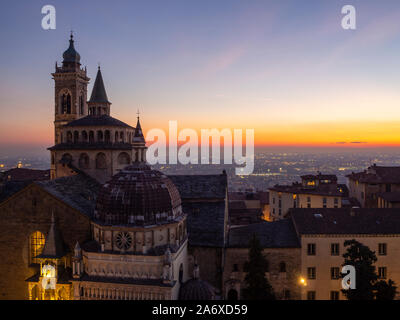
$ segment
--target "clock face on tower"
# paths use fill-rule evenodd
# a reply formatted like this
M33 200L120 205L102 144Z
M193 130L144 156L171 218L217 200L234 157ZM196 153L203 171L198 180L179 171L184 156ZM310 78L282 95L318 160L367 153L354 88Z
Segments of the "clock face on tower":
M116 244L118 248L122 250L126 250L130 248L132 244L132 236L127 232L121 232L117 234L116 239Z

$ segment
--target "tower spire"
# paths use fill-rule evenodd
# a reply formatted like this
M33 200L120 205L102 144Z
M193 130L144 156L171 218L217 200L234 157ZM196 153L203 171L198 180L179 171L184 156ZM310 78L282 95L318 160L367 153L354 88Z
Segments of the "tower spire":
M105 114L110 115L110 106L111 104L108 99L100 67L100 62L98 65L98 69L95 81L90 99L88 103L89 106L90 114L95 115L101 115Z
M135 131L133 137L133 149L135 153L135 156L134 161L137 162L145 162L146 160L145 154L147 149L145 139L142 130L140 122L140 118L139 116L140 114L138 109L137 114L137 123L135 129Z

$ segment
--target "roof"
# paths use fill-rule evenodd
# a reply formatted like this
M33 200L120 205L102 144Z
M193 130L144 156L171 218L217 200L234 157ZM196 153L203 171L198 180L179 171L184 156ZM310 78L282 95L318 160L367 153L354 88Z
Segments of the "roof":
M187 202L183 201L182 205L183 211L187 216L187 228L189 241L189 245L193 246L216 247L224 247L225 241L225 201L209 202Z
M292 222L289 218L272 222L262 222L245 226L236 227L229 229L229 234L228 247L244 248L248 248L251 239L254 233L259 240L262 247L265 248L297 248L301 246Z
M91 115L72 121L65 125L65 127L80 127L101 126L113 126L129 128L134 129L134 128L127 124L121 121L106 114L104 114L99 116Z
M118 172L110 180L102 186L98 195L96 210L96 217L101 222L106 224L141 225L153 225L163 223L171 223L171 220L179 219L182 214L179 209L181 203L181 199L178 190L171 180L164 174L159 171L150 169L150 166L142 162L134 162Z
M137 123L134 134L133 141L133 142L144 143L145 143L145 139L143 135L142 129L140 124L139 115L137 118Z
M207 282L200 279L190 279L184 283L181 287L179 293L179 300L191 300L195 301L202 300L211 300L215 297L216 293L216 289Z
M99 65L98 70L94 84L89 102L92 103L109 103L104 84L100 68L100 66Z
M39 186L57 198L79 211L85 214L89 217L92 217L94 211L97 195L100 185L97 181L87 176L80 174L72 176L62 177L54 180L34 182Z
M347 177L352 180L357 181L361 183L380 184L385 183L391 183L395 184L400 183L400 166L394 167L386 167L373 165L366 170L362 172L354 173L354 172L346 176Z
M189 245L195 246L218 247L223 247L225 243L225 216L226 208L225 201L227 189L227 177L225 173L218 175L167 175L177 187L182 199L182 208L184 213L187 214L187 228L189 236Z
M400 209L363 208L310 208L302 209L298 208L289 210L296 229L299 234L400 234Z
M69 62L80 63L80 57L79 53L75 50L74 45L73 35L72 32L70 37L69 44L70 42L69 47L63 54L63 62Z
M41 254L36 257L38 258L59 258L63 257L66 253L65 246L60 232L55 221L54 214L52 214L51 220L51 224L50 229L46 237L45 245Z
M394 203L400 202L400 192L384 192L386 193L380 193L376 195L386 201Z
M50 178L50 170L39 170L23 168L14 168L3 172L3 174L5 179L9 181L30 181L45 180L49 180Z
M174 183L177 187L180 193L182 199L225 199L226 195L227 187L227 178L226 174L222 174L218 175L167 175Z
M307 175L303 175L302 174L301 179L306 180L324 180L337 181L337 176L333 174L324 174L318 173L317 175L313 175L309 174Z
M346 197L348 194L348 187L344 184L321 184L315 187L309 188L311 187L305 187L300 183L294 183L291 185L276 185L268 189L271 191L299 194L305 194L318 195L327 196Z
M228 197L230 202L231 201L237 201L254 200L258 200L263 204L268 204L269 202L269 192L258 191L254 192L244 192L238 191L240 192L229 192Z
M57 284L71 284L70 280L72 279L72 273L70 268L65 269L60 267L58 268L57 277ZM40 273L36 273L36 274L32 276L25 280L27 282L35 282L35 283L39 282L40 278Z
M18 192L30 184L31 184L31 181L7 181L0 189L0 203L12 196L14 194Z

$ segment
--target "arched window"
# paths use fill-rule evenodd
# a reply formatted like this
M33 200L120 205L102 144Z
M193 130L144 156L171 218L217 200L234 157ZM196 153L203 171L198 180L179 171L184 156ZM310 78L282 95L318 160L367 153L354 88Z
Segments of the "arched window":
M72 133L73 132L69 131L67 133L67 143L72 143Z
M120 132L120 138L121 142L124 142L124 133L122 132Z
M70 114L71 114L71 95L69 94L67 94L67 112L65 113Z
M40 298L38 285L34 285L31 290L31 299L34 300L39 300Z
M35 257L42 253L45 243L45 238L44 234L39 231L36 231L30 235L30 263L38 263L38 259Z
M105 135L104 139L106 143L109 143L111 140L111 135L109 130L107 130L105 131Z
M69 93L65 92L60 96L61 114L71 114L71 96Z
M104 153L98 153L96 157L96 168L99 169L106 169L107 167L106 157Z
M82 153L80 156L79 161L79 167L83 169L85 169L89 168L89 157L86 153Z
M103 142L103 132L99 130L98 132L97 130L97 141L99 142Z
M74 143L78 143L79 141L79 132L78 131L74 131Z
M183 275L184 273L183 264L181 264L179 270L179 283L182 284L183 282Z
M94 143L94 133L95 132L91 131L89 133L89 143Z
M280 273L286 272L286 263L284 262L280 262L279 267L279 272L282 272Z
M238 292L234 289L230 289L228 292L228 300L232 300L234 301L238 300Z
M82 131L81 136L82 142L86 142L85 143L89 141L87 141L88 139L88 135L86 131Z
M54 154L52 154L51 159L51 164L54 165L55 163L55 158Z
M63 153L62 160L64 162L71 162L72 160L72 156L68 153L64 154Z
M115 132L115 142L118 142L119 138L118 132Z
M79 100L79 114L82 115L84 114L84 102L83 95L80 95Z
M119 154L118 159L118 163L121 165L128 165L130 162L130 156L125 152L123 152Z

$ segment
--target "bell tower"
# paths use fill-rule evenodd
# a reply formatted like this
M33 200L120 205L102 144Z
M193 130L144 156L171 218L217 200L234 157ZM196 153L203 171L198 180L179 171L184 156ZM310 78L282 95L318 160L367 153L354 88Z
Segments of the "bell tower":
M81 118L88 115L87 98L87 85L90 79L87 76L87 70L82 68L80 62L80 56L74 47L74 41L72 31L69 42L69 47L63 54L63 61L61 66L58 66L57 61L55 65L55 71L52 75L55 82L55 118L54 122L55 132L55 144L62 143L65 137L62 138L61 127L71 121Z

